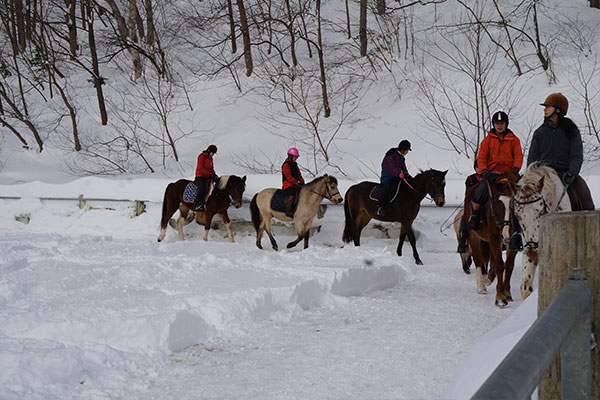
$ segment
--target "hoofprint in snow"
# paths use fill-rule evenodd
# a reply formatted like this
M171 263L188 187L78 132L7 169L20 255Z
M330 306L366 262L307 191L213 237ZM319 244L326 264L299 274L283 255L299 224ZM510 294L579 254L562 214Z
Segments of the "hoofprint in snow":
M465 378L452 373L467 368L460 362L474 342L517 309L519 298L505 311L493 306L493 297L477 295L474 275L463 274L452 229L441 233L440 227L454 208L423 208L416 220L417 242L425 265L417 267L410 256L396 257L395 250L399 229L394 223L373 227L364 234L361 247L342 246L343 210L331 206L324 218L314 223L320 227L307 250L281 251L257 250L253 231L236 231L236 243L228 243L225 231L212 231L208 242L202 241L203 227L193 224L186 226L186 242L177 241L177 231L170 229L164 243L155 243L161 204L150 203L142 216L131 218L132 206L121 203L88 206L82 210L70 202L46 202L31 198L27 200L0 200L2 259L0 285L0 399L124 398L131 399L262 398L423 398L448 397L448 385ZM498 350L488 340L488 354L467 358L472 368L509 350L504 340ZM467 398L472 392L454 388L452 398ZM30 223L17 222L14 215L28 213ZM513 282L520 282L520 256ZM283 231L279 234L283 241L294 239Z

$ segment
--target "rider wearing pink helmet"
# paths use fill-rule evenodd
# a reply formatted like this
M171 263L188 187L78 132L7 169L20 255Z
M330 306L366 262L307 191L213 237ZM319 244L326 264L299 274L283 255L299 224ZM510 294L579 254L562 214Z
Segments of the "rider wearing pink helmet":
M293 218L294 210L294 206L300 187L304 185L304 180L300 172L300 170L296 162L299 156L299 152L297 148L293 147L288 150L287 154L288 156L282 166L282 186L286 207L286 215Z

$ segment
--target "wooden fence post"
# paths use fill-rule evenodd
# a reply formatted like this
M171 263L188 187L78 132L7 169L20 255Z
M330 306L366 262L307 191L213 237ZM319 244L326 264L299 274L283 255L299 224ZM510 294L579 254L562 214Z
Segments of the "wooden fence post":
M569 279L570 271L575 268L584 269L591 291L592 325L592 331L598 339L600 334L600 211L587 211L549 214L542 217L540 226L539 263L538 317L542 313ZM558 356L548 370L539 385L538 392L540 400L555 400L561 398L560 371L560 361ZM600 398L600 351L597 346L592 352L592 398Z

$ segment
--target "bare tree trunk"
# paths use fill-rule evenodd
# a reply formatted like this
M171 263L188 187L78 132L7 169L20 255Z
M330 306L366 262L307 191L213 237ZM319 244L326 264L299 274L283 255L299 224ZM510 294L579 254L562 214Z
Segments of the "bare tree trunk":
M76 13L76 0L68 0L70 4L69 5L69 12L67 26L68 24L69 38L69 42L71 57L74 58L77 53L77 36Z
M251 76L253 69L253 64L251 52L251 46L249 30L247 19L246 12L243 0L237 0L238 9L240 16L240 28L242 32L243 43L244 49L244 54L246 69L246 76Z
M316 0L317 18L317 25L318 51L321 83L324 111L324 117L327 118L330 116L331 112L328 99L328 95L326 77L324 64L324 60L322 40L320 11L321 7L321 0Z
M295 43L294 22L294 18L292 14L290 5L289 0L285 0L286 4L287 11L289 24L288 26L288 30L290 38L290 49L292 61L292 64L295 68L297 65L297 61L295 47Z
M149 45L153 45L155 41L155 30L153 12L152 0L145 0L146 24L146 35L145 42Z
M384 0L376 0L376 10L379 15L384 15L386 10L386 1Z
M10 107L16 118L17 119L27 126L32 133L38 145L39 151L42 152L43 150L43 141L40 136L38 131L34 124L29 120L28 116L23 114L21 111L8 95L2 83L0 83L0 95Z
M25 25L25 16L23 10L23 4L22 0L13 0L15 9L16 22L17 28L19 50L23 52L26 48L27 42L26 38Z
M17 130L5 120L2 117L0 113L0 124L8 129L15 134L16 137L20 140L23 145L24 148L29 149L29 146L27 142Z
M367 0L360 0L360 10L359 29L360 51L360 55L363 57L367 55Z
M593 8L600 8L600 0L590 0L590 7Z
M78 131L78 126L76 116L76 112L74 108L71 104L64 90L58 83L53 73L52 77L55 86L58 90L64 103L68 110L71 121L72 127L72 131L74 144L74 148L77 152L81 150L81 145L79 140Z
M231 50L234 55L237 51L237 46L235 30L235 23L233 13L233 9L232 5L231 0L227 0L227 8L228 12L229 22L231 41Z
M536 40L537 55L542 65L542 68L546 71L549 67L549 61L543 54L541 43L540 39L539 30L537 15L537 6L536 8L537 1L534 1L533 6L533 15L534 25Z
M139 23L141 20L136 4L136 0L129 0L129 8L128 31L128 35L134 43L138 43L138 35L135 28L139 31ZM136 48L130 46L130 52L132 56L133 67L134 71L134 81L138 79L142 74L142 65L139 52ZM143 27L142 30L143 33Z
M351 30L350 21L349 4L349 0L345 0L346 21L347 35L347 39L351 39Z
M102 125L107 125L108 118L102 88L103 80L100 76L98 59L96 49L96 45L93 26L94 12L92 2L94 0L87 0L87 19L89 23L88 30L88 36L90 49L90 53L92 60L93 82L96 89L101 120Z

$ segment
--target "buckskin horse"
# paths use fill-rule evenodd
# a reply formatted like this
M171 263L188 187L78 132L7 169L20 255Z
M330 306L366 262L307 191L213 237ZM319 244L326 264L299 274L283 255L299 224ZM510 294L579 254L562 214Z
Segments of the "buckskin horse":
M487 262L491 260L491 267L488 273L488 285L497 277L495 305L499 307L506 307L509 301L513 301L510 289L510 280L514 267L514 262L517 252L516 250L507 250L505 263L502 257L502 249L503 243L507 243L510 237L509 220L509 203L512 192L511 183L517 181L517 176L510 171L491 180L487 179L478 184L488 185L489 198L481 213L482 221L476 230L469 229L469 244L472 250L473 261L476 265L478 293L483 294L487 293L483 280L482 270ZM465 218L469 220L471 213L470 202L474 191L477 186L472 186L465 195Z
M301 188L298 199L298 204L295 212L293 218L286 216L285 211L279 211L271 208L271 200L273 196L278 189L274 188L268 188L264 189L255 195L251 201L250 208L253 225L257 233L256 244L258 248L262 249L261 238L264 231L266 231L271 243L273 249L278 251L278 246L271 231L271 219L274 217L279 220L288 222L293 221L297 235L297 239L287 244L288 249L294 247L302 240L304 240L304 249L308 248L309 240L309 235L312 222L318 211L319 205L324 198L328 199L334 204L342 203L343 199L339 192L337 179L329 174L315 179Z
M180 240L184 240L183 231L183 226L191 221L188 217L188 213L196 213L196 221L201 224L203 216L205 229L203 240L207 240L213 216L219 214L222 220L227 227L230 242L234 242L234 237L229 217L227 211L232 202L235 208L240 208L242 204L242 198L245 187L246 177L241 178L234 175L229 175L220 177L217 185L208 198L205 205L205 211L193 212L193 202L184 201L183 197L186 186L193 182L189 180L183 179L170 183L166 188L163 201L162 214L160 226L161 230L157 240L160 242L164 239L168 223L173 214L179 209L180 213L177 222L177 228Z
M379 216L376 212L378 205L376 201L370 198L370 193L378 183L366 181L351 186L346 193L344 206L345 218L345 223L342 240L347 243L353 242L355 246L360 246L360 236L363 229L372 219L389 222L401 222L401 229L397 251L398 256L402 256L402 245L407 235L412 247L415 262L419 265L423 264L416 248L416 239L412 228L412 224L420 209L420 203L428 194L433 199L436 205L440 207L445 204L445 176L448 171L440 171L431 169L420 173L410 180L403 181L398 190L398 194L391 202L388 213L384 216Z
M554 169L535 163L529 166L521 179L512 185L514 211L520 223L525 244L524 249L523 277L520 289L523 299L527 298L533 291L533 282L538 262L538 235L541 216L548 213L571 211L571 204L568 197L565 193L565 187Z

